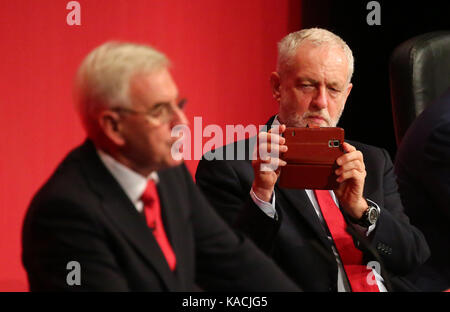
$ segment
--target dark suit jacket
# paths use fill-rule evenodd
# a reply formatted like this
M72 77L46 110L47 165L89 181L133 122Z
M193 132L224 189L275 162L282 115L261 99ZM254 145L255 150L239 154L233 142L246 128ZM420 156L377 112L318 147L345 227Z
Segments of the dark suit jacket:
M275 185L276 209L279 217L278 221L266 216L253 202L249 194L254 176L249 155L253 149L250 145L245 160L208 161L204 159L200 161L196 174L196 182L221 216L230 223L244 231L267 253L272 256L282 269L306 291L335 291L337 286L337 266L326 231L322 225L305 191L300 189L285 189ZM419 264L424 262L429 255L429 251L422 234L410 224L403 210L393 172L393 167L387 152L381 149L355 142L348 141L363 153L367 172L364 191L364 196L378 204L382 210L375 229L368 241L360 237L359 247L363 250L366 262L377 259L385 265L380 274L387 276L386 271L401 275L409 272ZM225 149L221 148L213 153L220 155ZM254 139L245 143L253 146ZM232 146L236 151L236 143ZM268 124L272 124L273 117Z
M158 186L165 228L177 258L177 267L175 273L170 270L158 245L146 223L145 219L136 209L125 193L97 156L94 145L87 140L83 145L70 153L33 199L26 216L23 228L23 261L32 291L56 290L131 291L197 291L196 281L205 290L251 290L286 291L299 289L278 268L275 264L248 240L235 234L213 210L197 188L184 165L158 172L160 180ZM79 261L81 268L81 286L68 286L65 279L70 271L65 267L69 261Z
M405 208L405 212L410 218L412 223L422 230L430 247L431 256L426 266L417 272L415 282L425 290L441 290L450 288L450 88L442 97L423 111L409 128L399 147L396 159L395 167L398 178L399 188Z

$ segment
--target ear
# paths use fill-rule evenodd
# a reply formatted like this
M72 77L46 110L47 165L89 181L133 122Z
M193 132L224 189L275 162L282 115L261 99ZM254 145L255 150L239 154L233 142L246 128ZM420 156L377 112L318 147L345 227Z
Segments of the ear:
M125 141L121 131L120 116L117 112L114 112L109 110L105 110L99 113L98 120L99 124L102 131L105 136L117 146L123 146L125 143Z
M272 93L275 100L279 103L281 98L280 85L280 75L276 72L272 72L270 76L270 81L272 89Z
M349 83L347 87L345 100L346 101L348 97L353 86L352 83Z

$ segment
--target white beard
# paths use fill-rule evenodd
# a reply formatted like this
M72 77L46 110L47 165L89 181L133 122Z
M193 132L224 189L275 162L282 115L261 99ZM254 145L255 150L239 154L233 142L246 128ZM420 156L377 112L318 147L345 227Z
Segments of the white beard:
M309 124L308 118L313 115L318 115L323 118L325 119L326 125L322 126L329 127L336 127L337 123L338 123L343 111L343 109L342 109L335 120L331 120L331 119L327 111L322 112L320 113L316 113L306 112L301 116L296 113L293 113L289 114L286 120L283 120L287 127L305 127Z

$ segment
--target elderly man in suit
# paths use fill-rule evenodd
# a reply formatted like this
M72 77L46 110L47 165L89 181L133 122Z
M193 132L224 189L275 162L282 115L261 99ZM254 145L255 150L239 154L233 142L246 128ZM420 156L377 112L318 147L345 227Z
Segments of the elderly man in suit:
M180 100L177 87L170 74L168 59L160 52L147 46L128 43L108 42L94 49L85 59L80 67L77 78L77 107L87 133L87 140L68 154L50 178L34 197L25 218L23 229L23 261L32 291L63 290L118 291L175 291L214 290L290 291L298 289L275 264L247 239L234 233L213 210L197 188L182 161L172 155L172 146L177 138L171 135L172 128L187 123L183 110L184 100ZM78 276L73 280L74 269L78 269Z
M278 186L277 179L286 163L277 157L250 160L251 150L255 140L248 140L243 146L249 146L246 160L206 160L213 158L208 156L200 161L196 175L196 181L215 208L227 221L244 231L268 254L272 256L284 271L306 291L384 291L392 289L407 289L407 282L400 279L385 279L389 275L404 275L425 261L430 254L422 233L412 226L404 213L394 176L392 162L385 150L357 142L347 141L343 144L345 154L337 159L338 189L328 191L318 190L289 189ZM279 42L277 69L270 77L273 96L279 105L279 113L268 121L267 127L279 126L278 132L282 134L287 127L335 127L342 113L346 100L352 88L353 58L351 50L343 40L327 30L314 28L291 33ZM284 153L287 149L283 137L269 130L258 135L262 147ZM227 148L240 146L236 144L214 151L214 155L226 155ZM274 165L278 170L260 170L262 164ZM376 127L377 121L373 121L369 126Z

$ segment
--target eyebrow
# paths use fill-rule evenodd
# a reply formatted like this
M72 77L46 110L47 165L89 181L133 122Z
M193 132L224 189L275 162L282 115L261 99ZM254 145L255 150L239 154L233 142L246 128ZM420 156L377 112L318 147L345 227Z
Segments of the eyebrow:
M327 84L327 86L335 88L341 89L344 87L338 82L331 82Z
M152 105L152 107L154 107L164 105L170 105L170 102L166 102L168 101L164 102L157 102Z
M152 109L154 107L165 105L171 105L171 102L167 101L159 101L161 102L157 102L152 105ZM176 100L176 105L177 105L181 102L183 102L184 105L187 101L186 98L177 96L175 102Z
M310 78L304 77L298 77L296 80L297 83L301 82L305 82L305 81L313 84L317 84L319 82L315 80Z
M317 80L311 78L305 77L299 77L296 79L296 83L307 82L311 83L311 84L315 85L319 83ZM343 87L340 83L336 81L333 81L328 83L325 86L339 89L343 89Z
M159 101L161 102L156 102L154 105L170 104L172 102L170 101ZM179 95L178 91L175 97L174 96L176 102L177 101L179 100Z

